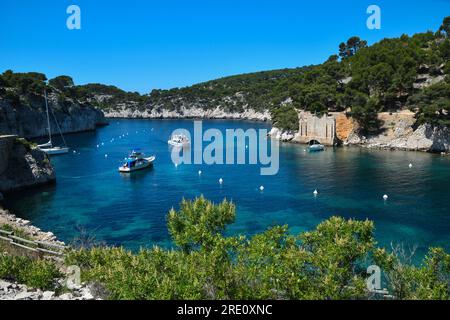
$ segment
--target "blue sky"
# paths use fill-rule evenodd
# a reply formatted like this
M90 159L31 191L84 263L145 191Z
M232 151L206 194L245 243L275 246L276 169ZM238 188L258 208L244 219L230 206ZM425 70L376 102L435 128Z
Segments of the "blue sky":
M356 34L372 43L384 38L437 29L445 16L450 14L450 0L407 1L403 0L350 0L344 1L258 0L94 0L8 0L0 3L0 72L11 69L17 72L36 71L45 73L49 78L63 74L71 75L77 84L96 82L115 85L126 90L146 93L155 88L169 88L189 85L208 80L235 74L320 63L336 52L339 43ZM382 13L382 30L369 30L366 26L366 8L373 3L381 7ZM81 9L82 30L68 30L66 26L66 7L76 3Z

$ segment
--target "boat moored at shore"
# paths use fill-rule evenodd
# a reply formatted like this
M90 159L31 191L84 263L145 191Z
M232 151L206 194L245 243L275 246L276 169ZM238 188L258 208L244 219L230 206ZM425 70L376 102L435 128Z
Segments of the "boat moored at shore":
M312 152L317 152L324 151L325 148L324 145L319 142L315 140L314 140L310 142L309 147L309 151Z
M58 127L59 132L64 143L64 146L55 146L53 145L51 129L50 123L49 108L46 91L44 91L45 104L46 108L47 125L47 129L49 136L49 140L47 143L39 145L38 146L39 149L44 152L48 155L55 155L66 154L69 152L69 148L66 145L66 143L63 135L55 116L52 110L52 114L57 127Z

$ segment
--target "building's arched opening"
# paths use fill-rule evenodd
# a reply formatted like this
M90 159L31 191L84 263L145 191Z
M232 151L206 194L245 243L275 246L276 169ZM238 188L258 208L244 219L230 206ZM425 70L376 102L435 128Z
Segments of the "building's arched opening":
M310 140L308 144L310 145L314 145L321 144L320 141L313 139L314 140Z

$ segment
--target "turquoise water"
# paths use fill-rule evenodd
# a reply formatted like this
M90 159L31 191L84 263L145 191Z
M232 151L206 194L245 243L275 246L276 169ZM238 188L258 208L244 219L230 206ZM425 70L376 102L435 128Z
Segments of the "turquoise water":
M217 202L226 197L237 203L237 220L229 229L229 233L255 234L275 224L289 224L293 233L313 229L319 222L334 215L359 219L370 219L375 221L377 239L380 245L390 247L391 243L403 243L407 246L418 246L418 255L423 256L429 246L441 246L450 252L450 158L416 152L373 151L356 148L328 148L324 153L305 153L305 146L282 144L280 151L280 170L277 176L260 176L259 167L250 165L217 166L185 165L175 167L171 160L167 140L173 130L179 128L193 129L193 121L135 120L113 120L110 125L93 132L67 135L68 144L77 152L52 158L57 175L57 185L25 192L14 198L10 198L7 205L19 216L46 230L51 230L64 241L69 241L78 235L79 225L96 235L97 239L113 245L123 245L131 249L155 245L170 246L165 217L172 206L177 207L182 198L193 198L202 194ZM153 169L124 176L117 173L117 167L133 147L140 147L148 154L154 154L157 158ZM268 124L236 121L205 121L204 129L217 128L223 131L227 128L268 128ZM390 195L387 203L381 198L385 194ZM319 191L318 197L312 196L315 189ZM218 183L219 177L224 179L223 186ZM262 185L266 188L262 193L258 188Z

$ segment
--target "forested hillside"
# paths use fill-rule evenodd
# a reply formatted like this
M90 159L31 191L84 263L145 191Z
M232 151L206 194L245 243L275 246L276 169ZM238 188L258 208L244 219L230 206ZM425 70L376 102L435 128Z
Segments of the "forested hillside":
M229 77L179 89L151 91L149 108L160 104L168 108L177 108L181 103L198 102L207 107L215 107L219 105L231 110L239 110L250 107L256 110L268 109L278 111L281 107L284 112L273 112L275 122L279 119L277 115L285 114L286 105L292 108L303 109L320 114L329 111L343 111L349 109L365 130L377 129L376 113L383 111L393 111L407 107L417 111L418 122L449 125L450 87L450 78L445 76L450 73L450 17L447 17L438 31L416 34L412 36L404 35L398 38L385 39L369 47L366 41L353 37L339 45L337 54L330 56L324 64L295 69L277 70ZM289 126L285 117L279 120Z
M249 109L260 111L271 110L274 122L281 122L281 127L295 127L295 120L285 114L295 115L294 109L302 109L320 114L330 111L348 111L360 124L362 129L368 131L376 130L378 126L377 113L384 111L394 111L404 108L409 108L417 113L418 124L450 125L449 107L450 103L450 17L446 17L437 31L416 34L412 36L404 35L398 38L385 39L371 46L365 41L357 37L353 37L337 46L336 54L330 56L323 64L299 68L268 71L227 77L183 88L176 88L169 90L153 90L147 95L123 91L115 87L98 84L91 84L76 86L69 76L60 76L49 81L49 91L55 90L60 103L69 103L74 100L107 110L131 109L139 111L165 110L178 111L182 108L200 108L205 110L219 108L227 112L242 112ZM37 73L20 74L7 71L0 76L0 98L7 99L14 103L18 103L20 99L31 99L43 91L45 75Z

